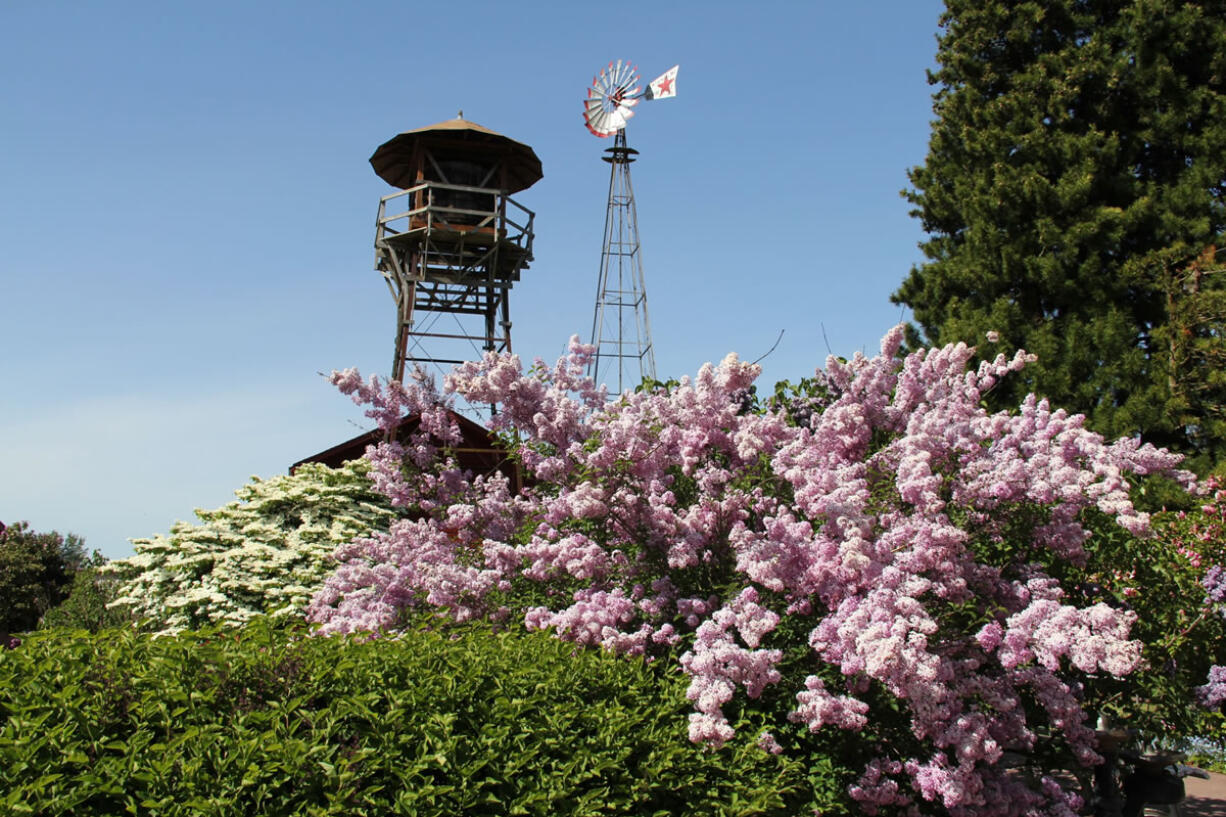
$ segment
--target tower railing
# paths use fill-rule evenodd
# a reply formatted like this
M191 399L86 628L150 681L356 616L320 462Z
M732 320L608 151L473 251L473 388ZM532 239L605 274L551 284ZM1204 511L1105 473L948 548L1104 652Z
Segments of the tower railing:
M439 234L470 234L473 243L487 238L509 243L531 256L534 213L495 189L427 181L413 187L384 196L380 200L377 222L376 247L386 241L404 240L410 236L430 239ZM493 205L489 208L457 207L455 193L489 200Z

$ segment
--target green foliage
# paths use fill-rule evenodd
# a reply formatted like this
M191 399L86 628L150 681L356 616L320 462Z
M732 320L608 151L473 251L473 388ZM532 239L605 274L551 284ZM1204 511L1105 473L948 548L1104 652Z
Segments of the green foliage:
M782 412L791 425L808 427L815 414L819 414L838 397L837 391L827 379L824 371L818 370L814 377L803 378L795 384L788 380L777 382L766 406L769 410Z
M663 662L652 665L570 646L547 636L477 627L437 631L421 628L392 639L313 638L301 628L275 629L265 618L243 627L153 637L127 629L98 633L43 631L0 655L0 811L7 814L278 815L577 815L789 815L832 807L843 785L830 758L773 756L755 747L751 733L717 753L693 747L685 736L684 681Z
M1226 3L1221 0L947 0L937 56L933 125L926 162L909 173L914 188L905 192L930 238L922 245L928 262L913 269L893 298L913 308L915 319L933 346L958 341L977 344L984 358L1022 348L1038 355L1038 363L1001 386L999 400L1011 404L1029 390L1051 398L1054 404L1087 414L1091 426L1111 438L1140 433L1149 441L1199 456L1206 467L1226 455L1226 379L1199 363L1222 359L1225 274L1210 262L1226 231Z
M386 498L375 492L367 476L369 465L362 459L332 469L320 464L304 464L292 475L263 479L257 477L236 492L237 500L215 510L196 510L200 524L175 523L168 536L132 540L136 556L108 563L103 572L122 579L114 604L129 609L132 616L166 632L218 623L240 624L262 614L298 617L333 567L331 556L338 546L386 527L395 516Z
M1180 742L1175 748L1186 753L1190 764L1202 769L1215 772L1219 774L1226 774L1226 741L1219 739L1215 740L1210 738L1195 738Z
M31 530L25 521L6 526L0 523L0 603L0 641L6 640L8 634L33 629L45 613L64 598L73 577L73 572L87 562L83 540L73 534L65 537L56 532L38 533Z
M1124 680L1105 676L1088 679L1087 686L1088 709L1106 714L1111 721L1138 729L1147 736L1189 736L1219 734L1225 724L1220 714L1208 711L1196 701L1193 689L1205 683L1210 666L1226 663L1226 620L1213 611L1201 582L1208 565L1226 561L1226 535L1208 514L1198 509L1186 512L1165 512L1154 516L1155 537L1138 540L1099 515L1094 518L1087 565L1068 569L1063 584L1071 590L1077 604L1102 602L1131 609L1138 615L1130 635L1143 643L1143 666Z
M123 625L129 623L129 614L125 608L109 606L117 597L119 580L116 576L99 570L104 561L99 555L97 565L78 570L75 574L66 599L46 613L39 625L40 629L54 627L73 629L82 629L92 632Z

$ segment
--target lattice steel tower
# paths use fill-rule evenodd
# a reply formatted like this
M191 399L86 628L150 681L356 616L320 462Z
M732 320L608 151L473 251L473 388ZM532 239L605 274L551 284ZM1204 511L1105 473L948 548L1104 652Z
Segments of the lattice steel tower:
M628 147L625 134L626 121L634 114L632 108L642 99L659 99L675 96L676 66L650 83L645 90L640 86L636 68L620 61L610 64L594 78L584 103L584 118L589 131L600 137L614 136L614 146L606 150L603 160L612 166L591 341L596 351L587 373L598 383L605 383L618 393L656 376L641 247L630 167L639 152Z
M589 370L590 376L598 383L605 382L618 393L656 375L647 302L647 295L630 167L638 152L626 145L625 131L621 129L616 132L614 146L606 150L602 160L611 164L611 171L604 237L591 338L596 351Z
M408 363L456 364L479 356L482 351L511 352L509 292L532 259L533 213L510 198L510 194L526 189L542 177L541 162L531 148L460 117L400 134L379 147L369 161L379 176L401 191L382 197L379 205L375 240L376 264L397 303L397 324L392 379L403 380Z

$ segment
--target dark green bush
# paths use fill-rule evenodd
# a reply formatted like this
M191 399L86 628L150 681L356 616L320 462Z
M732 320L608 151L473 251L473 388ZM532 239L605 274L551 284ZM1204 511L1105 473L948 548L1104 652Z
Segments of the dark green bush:
M245 628L153 637L122 629L99 632L49 630L30 635L17 649L0 652L0 813L43 815L514 815L793 814L832 804L842 787L829 762L769 755L755 747L756 732L746 724L735 742L714 754L687 743L684 681L668 668L582 650L543 635L473 629L410 633L400 638L365 641L311 637L302 629L275 629L260 621Z
M0 522L0 642L7 642L9 634L34 629L43 615L63 600L76 570L91 563L84 552L84 541L73 533L63 537L58 532L40 533L31 530L26 521L8 525Z
M96 565L79 569L75 574L66 599L46 612L39 623L39 629L54 628L84 629L93 632L110 627L118 627L129 623L130 616L126 610L121 608L108 608L108 604L116 598L119 583L119 579L113 575L101 572Z

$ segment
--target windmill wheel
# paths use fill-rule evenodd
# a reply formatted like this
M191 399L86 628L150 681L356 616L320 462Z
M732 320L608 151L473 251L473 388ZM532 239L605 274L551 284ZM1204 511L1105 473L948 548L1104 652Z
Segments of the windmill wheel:
M632 109L638 102L642 95L637 68L626 62L619 60L615 63L611 62L593 80L584 103L584 120L589 131L599 137L607 137L624 128L634 113Z

